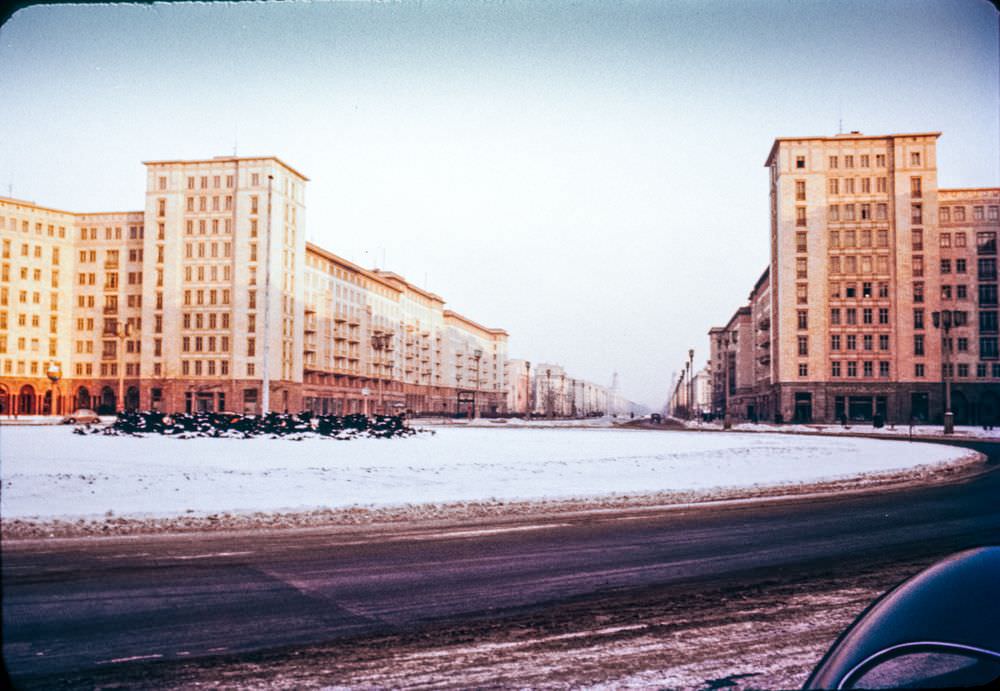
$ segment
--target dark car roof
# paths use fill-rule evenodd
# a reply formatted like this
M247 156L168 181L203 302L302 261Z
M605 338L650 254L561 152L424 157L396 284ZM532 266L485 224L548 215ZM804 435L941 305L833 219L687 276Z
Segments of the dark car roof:
M871 605L840 637L806 683L805 688L829 688L835 686L841 677L855 666L875 653L900 644L928 641L958 644L1000 652L1000 563L1000 547L992 546L960 552L937 563L898 586Z

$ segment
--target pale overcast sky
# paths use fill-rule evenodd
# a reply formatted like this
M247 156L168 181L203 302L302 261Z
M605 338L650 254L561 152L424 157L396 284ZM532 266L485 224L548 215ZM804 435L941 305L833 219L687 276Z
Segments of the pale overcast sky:
M544 2L302 3L37 6L21 10L0 29L0 193L74 211L141 209L144 197L143 160L232 154L275 154L311 178L306 197L308 238L363 266L383 265L444 297L452 308L480 322L509 330L511 356L563 363L571 374L606 383L617 370L626 396L658 408L665 400L671 374L695 346L697 363L707 359L707 329L728 320L768 261L768 194L764 161L775 136L835 135L839 127L871 134L939 130L939 183L944 186L1000 185L997 11L986 1L837 2Z

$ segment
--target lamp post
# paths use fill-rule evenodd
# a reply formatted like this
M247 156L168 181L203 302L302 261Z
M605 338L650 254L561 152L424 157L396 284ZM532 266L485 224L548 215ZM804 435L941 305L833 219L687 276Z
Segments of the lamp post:
M950 355L951 349L950 328L964 325L966 320L966 312L958 310L932 311L933 325L941 330L942 338L942 376L945 387L945 406L943 418L943 434L950 434L954 433L954 417L951 405L951 366Z
M46 372L47 376L51 383L50 395L51 399L50 414L57 414L60 412L58 404L58 390L57 386L61 376L61 369L58 363L54 361L50 363Z
M388 332L383 332L379 330L372 334L371 339L372 348L376 351L376 362L378 370L379 393L378 404L381 414L384 414L383 385L384 373L382 370L386 367L383 352L389 349L392 334Z
M483 353L481 349L478 348L473 351L473 357L476 362L476 377L473 398L473 419L478 418L479 412L480 371L480 363Z
M530 372L531 365L530 361L526 361L526 381L527 417L530 421L533 411L533 396Z
M689 419L694 419L695 391L694 380L693 361L694 349L689 349L688 354L689 358L688 363L688 367L690 375L688 384L690 393L688 410L689 414Z
M124 345L126 340L131 336L132 330L132 324L126 321L124 324L119 323L116 328L116 335L118 339L117 365L118 375L118 385L117 412L122 412L125 410L124 403Z
M552 403L553 405L551 386L551 369L546 369L546 410L548 418L552 419L553 415Z

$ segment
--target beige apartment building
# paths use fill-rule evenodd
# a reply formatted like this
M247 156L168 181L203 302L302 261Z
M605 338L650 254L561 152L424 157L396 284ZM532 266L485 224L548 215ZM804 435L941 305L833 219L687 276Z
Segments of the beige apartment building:
M752 370L752 385L740 391L731 385L717 393L713 406L718 414L785 421L869 420L877 415L890 421L939 420L943 414L943 378L953 381L953 407L957 423L994 421L1000 413L1000 364L997 353L996 234L1000 228L1000 189L938 189L936 159L938 132L869 136L855 132L831 137L778 138L764 164L770 169L771 229L771 263L750 297L747 323L740 323L738 343L751 331L756 344L752 353L734 343L733 324L712 331L713 369L735 358L737 371ZM944 311L960 313L947 338L934 324L934 314Z
M305 240L305 176L275 157L218 157L209 159L145 162L147 178L145 207L142 211L78 214L0 197L0 239L3 251L0 279L0 414L65 412L77 407L210 411L311 410L317 412L433 412L497 414L504 410L507 332L485 327L444 307L444 300L389 272L365 270Z

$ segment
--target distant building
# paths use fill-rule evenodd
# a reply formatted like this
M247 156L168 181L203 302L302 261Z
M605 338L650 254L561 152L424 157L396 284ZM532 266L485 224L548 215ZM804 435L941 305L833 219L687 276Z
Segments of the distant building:
M146 162L146 198L142 211L76 214L0 197L0 414L62 413L80 406L111 412L119 406L179 411L308 410L333 413L378 412L501 414L506 411L506 331L486 327L445 307L444 300L387 271L365 270L305 240L305 176L275 157L220 157L207 159Z
M935 147L939 132L874 136L852 133L830 137L793 137L776 139L765 164L771 171L771 262L751 293L748 306L739 309L727 326L711 329L713 381L725 384L713 397L714 412L734 417L795 421L871 420L876 414L890 421L940 420L943 407L943 338L931 319L935 312L955 309L965 316L950 334L950 377L953 383L953 408L958 424L1000 419L1000 362L998 358L996 241L1000 223L1000 188L938 189Z

